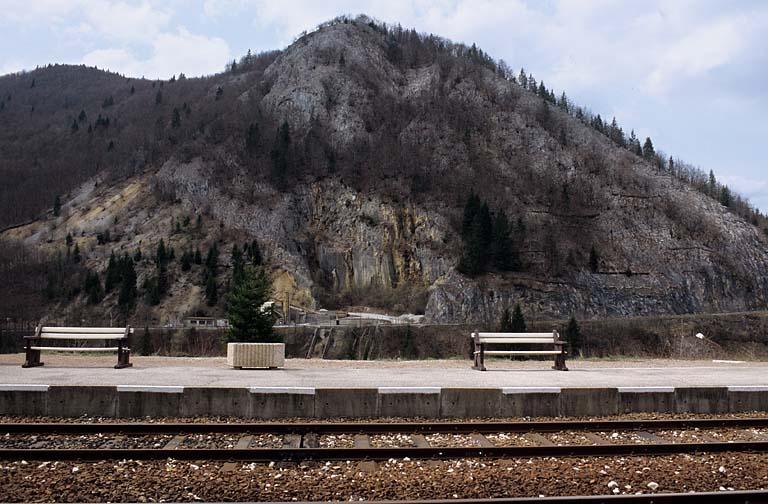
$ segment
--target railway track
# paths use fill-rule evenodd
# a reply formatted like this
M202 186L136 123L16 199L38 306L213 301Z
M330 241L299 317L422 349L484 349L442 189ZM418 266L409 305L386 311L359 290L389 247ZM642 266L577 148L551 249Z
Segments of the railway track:
M737 418L731 419L645 420L640 421L436 423L270 423L231 424L215 423L31 423L0 424L0 460L153 460L169 458L181 460L231 460L256 462L324 460L453 459L488 457L497 458L531 457L661 455L707 452L768 452L768 418ZM225 443L216 437L226 435ZM323 443L324 436L333 442Z
M525 504L529 503L572 504L666 504L694 503L699 504L760 504L768 502L768 491L736 491L728 492L667 493L636 495L602 496L574 496L552 497L503 498L489 499L455 499L408 501L369 501L368 504L404 504L408 503L429 504Z

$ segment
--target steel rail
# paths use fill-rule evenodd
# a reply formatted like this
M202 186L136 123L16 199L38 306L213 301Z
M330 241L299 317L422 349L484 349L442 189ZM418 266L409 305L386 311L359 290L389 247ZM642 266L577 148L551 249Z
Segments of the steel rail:
M680 503L715 504L761 504L768 503L768 490L748 490L746 491L703 492L687 493L655 493L651 494L574 496L502 498L480 499L413 500L383 501L367 501L367 504L527 504L531 503L572 504L674 504ZM309 503L292 503L296 504L311 504Z
M327 434L350 433L376 434L389 433L488 433L505 432L514 433L576 431L619 431L675 429L749 428L768 427L768 417L757 418L681 419L643 420L552 421L540 422L401 422L396 423L354 422L238 423L140 423L136 422L118 423L0 423L0 433L39 434L82 434L115 433L151 434L172 433L238 433L242 432L284 434Z
M258 462L319 460L359 460L418 459L503 458L538 457L660 455L691 453L748 452L768 453L768 441L752 442L728 442L594 445L461 447L397 447L375 448L309 448L201 449L155 449L135 448L123 449L99 448L77 449L16 448L0 449L0 460L119 460L124 459L155 460L168 458L182 460L232 460Z

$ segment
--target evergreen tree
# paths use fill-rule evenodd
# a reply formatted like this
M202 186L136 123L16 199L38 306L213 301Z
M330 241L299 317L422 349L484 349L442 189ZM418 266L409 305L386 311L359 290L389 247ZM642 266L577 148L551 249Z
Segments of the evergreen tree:
M166 265L168 261L167 251L163 239L161 239L156 251L155 261L156 265Z
M271 308L265 305L270 301L272 293L271 283L265 271L262 267L248 265L244 267L243 274L233 283L233 287L227 298L228 306L228 319L231 325L230 334L230 339L234 341L249 342L266 342L281 341L280 337L273 332L274 317Z
M171 125L172 128L179 128L181 125L181 119L180 114L178 108L174 108L173 111Z
M526 90L528 86L528 78L525 72L524 68L521 68L518 78L519 85Z
M471 232L475 217L479 211L481 204L480 198L473 192L471 192L464 207L464 213L463 215L461 235L463 240L467 240L471 238Z
M483 252L481 256L481 265L484 267L489 255L490 246L493 239L493 223L489 208L487 204L483 203L473 225L474 238L483 246Z
M709 196L714 198L717 194L717 183L716 178L714 172L710 170L708 179L708 183L707 187Z
M73 124L72 122L71 129L72 133L75 133L79 130L79 126L76 120L73 120Z
M60 216L61 208L61 200L59 195L56 195L54 199L53 210L53 215L56 217Z
M522 333L527 332L527 328L525 320L519 303L516 303L513 312L511 320L511 324L510 331L516 333Z
M568 352L571 357L580 356L582 352L582 338L579 326L574 316L571 317L563 333L563 337L567 343L568 347Z
M538 87L537 82L533 75L531 73L528 78L528 90L534 92L534 93L537 91Z
M95 272L87 271L84 289L87 297L87 303L91 305L95 305L101 302L104 296L104 294L98 273Z
M105 275L105 281L104 288L107 293L111 292L115 286L117 286L120 282L121 276L118 264L113 250L110 256L107 268Z
M549 105L547 101L541 101L536 114L536 118L541 127L549 131L553 128L553 123L551 111Z
M72 246L73 242L73 238L70 232L66 236L65 241L66 245L68 248Z
M158 295L162 298L168 292L169 286L168 270L166 265L159 265L157 273L157 287Z
M247 245L248 250L247 251L248 258L251 264L255 266L259 266L263 263L263 259L258 242L255 238L248 247Z
M126 255L120 260L121 280L121 286L118 297L118 305L125 318L132 311L135 306L137 295L136 282L137 278L132 259Z
M273 183L277 188L282 189L286 187L287 177L289 166L289 156L291 141L290 128L286 120L279 128L275 145L271 153L272 163L271 178Z
M232 248L231 258L232 270L232 277L234 283L243 273L244 269L244 265L243 256L237 244L234 244Z
M494 267L500 271L507 271L514 270L517 265L514 257L510 233L510 227L505 212L501 209L494 220L492 236L491 253L491 257Z
M194 257L194 263L197 265L201 265L202 263L202 256L199 247L195 250Z
M215 241L211 248L210 248L206 257L205 264L208 271L212 273L213 277L217 274L218 270L218 263L219 253L217 243L216 245Z
M655 158L655 152L652 141L651 141L650 137L647 137L643 145L642 150L642 155L646 160L651 161Z
M543 80L539 83L538 91L537 89L537 94L541 97L548 97L548 93Z
M206 277L205 286L205 292L206 302L208 306L215 306L218 301L218 289L215 276L207 272L205 276Z
M599 269L599 256L593 244L590 250L589 257L589 268L592 273L597 273Z
M732 196L730 190L727 186L723 186L720 192L719 200L722 205L726 207L730 207L732 203Z
M483 272L488 262L490 255L490 247L493 236L493 223L491 218L489 209L486 203L482 203L474 214L470 227L466 234L463 233L463 253L458 266L459 271L463 273L471 276L479 274Z
M76 242L72 255L72 259L74 263L80 263L82 259L81 256L79 246Z
M205 257L205 267L215 275L218 271L219 261L219 246L215 243L208 249L208 253Z
M186 251L182 254L181 261L181 270L185 272L190 270L191 268L192 260L192 256L191 252L187 251Z
M509 308L505 307L502 313L499 324L499 332L512 332L512 322Z

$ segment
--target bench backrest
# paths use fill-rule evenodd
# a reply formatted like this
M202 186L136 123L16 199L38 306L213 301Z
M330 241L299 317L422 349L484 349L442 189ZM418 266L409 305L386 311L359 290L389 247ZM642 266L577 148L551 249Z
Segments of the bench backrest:
M491 344L550 344L559 340L559 334L555 331L548 333L507 333L485 332L476 332L471 335L478 343Z
M109 327L107 328L83 327L59 327L41 326L36 332L35 337L42 339L81 340L118 340L127 338L133 331L130 327L118 328Z

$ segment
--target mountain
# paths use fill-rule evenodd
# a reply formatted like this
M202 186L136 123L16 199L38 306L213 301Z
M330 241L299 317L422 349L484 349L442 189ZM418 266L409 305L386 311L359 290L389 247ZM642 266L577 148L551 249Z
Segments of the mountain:
M768 292L768 243L765 218L714 179L634 138L527 75L516 75L478 48L360 18L338 18L305 35L284 50L246 56L215 76L158 81L130 78L82 66L55 65L0 78L0 228L0 270L8 287L0 300L0 314L98 319L122 313L138 323L163 323L194 313L221 314L233 263L258 251L272 273L277 297L311 309L366 305L398 312L424 313L429 322L495 323L504 308L519 302L532 317L631 315L765 309ZM136 274L136 290L124 288L123 277Z

